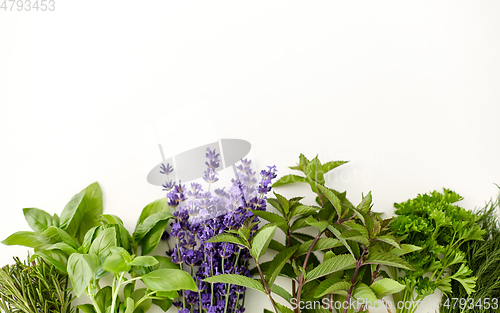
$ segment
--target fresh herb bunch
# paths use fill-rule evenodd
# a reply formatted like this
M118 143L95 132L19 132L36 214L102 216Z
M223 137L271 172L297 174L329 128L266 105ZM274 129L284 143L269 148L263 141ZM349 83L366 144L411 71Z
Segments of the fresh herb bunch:
M465 288L458 281L452 280L451 285L453 298L466 299L465 302L462 300L454 305L454 301L447 297L443 297L440 309L440 313L460 313L465 311L472 313L500 312L500 272L499 268L500 260L500 222L498 217L500 204L500 195L495 201L490 200L484 208L478 210L473 214L477 215L477 221L485 232L483 236L484 241L468 241L461 245L460 250L465 254L465 258L469 267L476 278L476 290L473 294L469 294ZM459 265L452 265L452 270L455 271L459 270Z
M245 287L227 283L212 284L202 281L206 278L223 273L237 274L249 277L248 262L250 258L249 249L230 243L208 243L207 241L215 235L253 223L248 232L250 237L256 232L258 219L250 210L266 210L266 195L271 188L271 182L276 176L275 166L261 172L261 180L257 187L256 172L252 170L251 161L243 159L237 169L237 179L233 179L231 188L227 191L223 188L210 191L211 184L219 180L216 170L219 166L219 154L207 148L207 169L203 178L208 185L208 191L204 190L202 184L192 183L189 189L180 183L176 183L169 179L169 175L174 169L168 164L162 166L162 173L167 175L167 182L163 186L169 200L170 207L175 208L174 219L169 237L175 239L174 248L167 252L180 269L190 272L198 285L198 292L187 291L182 294L180 300L173 303L179 308L179 312L244 313Z
M248 234L248 227L239 228L214 237L207 242L230 242L248 249L255 262L260 281L239 275L231 274L223 274L204 279L209 282L221 282L242 285L265 293L269 298L275 312L334 312L334 302L343 304L343 312L353 312L349 305L353 299L377 305L379 299L403 289L403 285L389 278L377 279L383 275L381 265L411 270L411 265L398 256L407 251L407 247L399 245L398 241L390 232L389 227L390 219L384 221L378 213L371 212L371 192L364 196L360 204L355 206L347 200L345 191L341 193L325 186L324 174L345 163L344 161L334 161L323 164L316 157L309 161L304 155L300 155L300 164L291 168L302 172L305 176L287 175L278 180L273 186L278 186L297 182L308 183L316 196L316 205L305 205L300 203L301 197L287 199L275 193L277 199L266 200L277 209L279 214L253 210L254 214L270 222L264 226L251 238ZM274 282L278 276L291 278L292 295ZM270 262L261 263L260 259L269 248L279 252ZM302 306L301 301L312 303L324 303L325 298L330 304L329 308ZM273 240L277 229L283 231L286 237L285 245ZM294 310L275 301L273 294L278 295L291 304ZM310 226L316 229L317 236L307 235L301 231ZM320 258L316 256L315 252L321 253Z
M0 269L0 309L5 313L37 313L41 312L52 313L71 313L75 310L71 305L74 297L68 289L68 276L57 269L52 265L39 258L31 261L21 262L19 258L14 257L15 264L11 265L7 265Z
M463 199L459 194L445 188L442 193L434 191L429 194L420 194L415 198L395 205L397 217L391 225L397 236L405 238L401 241L422 248L405 255L404 258L413 266L414 270L401 273L394 269L390 271L392 278L405 285L405 289L393 296L396 303L400 301L415 303L411 308L401 308L397 306L397 312L413 312L418 308L417 304L427 296L433 294L437 288L447 295L452 294L451 284L453 280L461 284L469 296L475 290L476 280L468 266L464 251L460 251L461 245L469 241L483 240L484 232L479 225L477 216L454 204ZM422 276L430 272L430 276ZM451 273L448 269L453 269Z
M138 256L139 246L142 255L148 254L156 248L168 222L174 216L168 212L169 208L166 199L161 199L147 205L142 211L132 236L126 230L121 219L116 216L102 213L102 192L98 183L94 183L74 196L64 208L60 218L56 215L52 216L40 209L28 208L23 210L26 219L33 231L16 232L2 242L8 245L21 245L34 248L35 252L34 257L42 258L70 277L73 290L78 297L85 292L93 303L77 306L85 313L118 313L146 312L153 302L165 311L172 305L171 299L176 298L178 290L183 289L197 291L196 285L190 275L182 271L166 257L158 256ZM100 280L109 274L113 275L112 285L101 287ZM136 280L141 280L147 288L135 289ZM118 294L123 286L124 297L120 298Z

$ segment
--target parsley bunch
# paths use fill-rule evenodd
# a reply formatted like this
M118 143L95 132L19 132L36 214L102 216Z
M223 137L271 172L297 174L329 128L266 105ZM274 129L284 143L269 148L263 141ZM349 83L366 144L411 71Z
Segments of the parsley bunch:
M393 296L397 306L398 301L408 301L417 302L434 293L437 287L446 295L450 295L452 291L451 284L453 280L462 285L467 294L474 292L476 280L468 266L464 252L459 249L463 243L474 240L483 240L484 232L478 223L478 217L454 203L464 199L453 191L444 188L443 193L434 191L429 194L422 194L413 199L395 205L397 217L391 225L391 229L402 238L402 243L413 244L416 250L403 256L413 267L414 271L406 270L402 273L393 268L389 269L392 277L406 286L404 290ZM409 309L398 309L398 313L414 312L418 306L413 306Z

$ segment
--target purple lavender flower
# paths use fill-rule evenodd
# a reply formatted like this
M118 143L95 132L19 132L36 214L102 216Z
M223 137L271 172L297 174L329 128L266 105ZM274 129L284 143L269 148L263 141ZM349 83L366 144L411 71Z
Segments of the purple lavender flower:
M175 184L174 185L174 181L168 181L166 182L162 185L163 189L161 190L165 191L169 191L173 188Z
M204 163L207 165L207 169L204 173L203 179L209 184L214 183L218 181L218 178L215 170L219 167L219 158L218 160L219 154L215 154L215 148L212 152L209 147L207 150L206 156L209 160Z
M273 166L261 172L261 181L257 187L256 172L252 170L250 160L243 159L237 169L237 178L232 181L232 186L228 189L223 188L217 189L212 192L203 190L202 184L191 183L189 189L180 183L168 182L163 185L164 190L168 191L167 196L171 207L175 208L174 216L172 220L170 235L176 242L172 249L167 252L173 263L179 264L181 268L190 268L200 292L184 291L183 300L174 302L180 313L190 312L241 313L245 311L242 304L246 288L235 285L217 283L211 284L202 281L208 277L223 274L237 274L251 277L248 263L251 258L249 251L242 246L229 243L206 243L208 239L232 229L238 229L251 222L258 222L258 219L249 209L266 210L266 195L271 189L271 182L276 176L276 168ZM220 165L219 155L213 150L207 149L207 168L204 174L203 179L210 184L219 180L216 170ZM163 173L168 175L173 169L168 165L161 168ZM257 231L257 224L251 224L251 237Z
M173 172L173 168L168 162L167 165L161 164L160 169L160 173L163 174L168 175Z

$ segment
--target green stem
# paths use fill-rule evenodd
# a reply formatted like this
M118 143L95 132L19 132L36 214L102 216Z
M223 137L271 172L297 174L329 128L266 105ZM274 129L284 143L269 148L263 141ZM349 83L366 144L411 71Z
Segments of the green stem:
M140 277L134 277L136 278L132 278L125 281L120 284L121 285L130 283L134 281L139 280L142 278Z
M116 280L116 276L115 274L113 278L112 293L112 299L111 312L114 313L116 310L116 300L121 287L123 278L125 274L125 272L124 272L119 276L118 280Z
M213 284L210 284L211 288L211 306L213 306L214 295L213 290ZM210 260L210 264L211 278L213 275L213 258L211 255Z
M142 297L139 301L136 302L134 306L134 310L144 301L146 300L152 295L156 293L156 291L152 291L154 292L151 292Z
M87 294L93 305L95 310L96 310L96 313L102 313L100 309L98 304L96 302L93 293L92 295L92 291L88 288L87 289Z
M229 291L231 284L229 284L227 285L226 294L225 304L224 313L228 312L227 311L227 309L229 297ZM235 262L234 267L234 272L236 273L237 268L238 264L239 256L240 256L241 248L239 248ZM223 266L223 275L224 273L224 265ZM225 263L221 263L223 264Z
M228 298L229 294L228 295L230 284L227 284L225 299L225 302L224 313L226 313L227 309ZM222 257L222 274L225 274L225 269L224 267L225 259L226 258ZM226 246L224 249L225 250Z

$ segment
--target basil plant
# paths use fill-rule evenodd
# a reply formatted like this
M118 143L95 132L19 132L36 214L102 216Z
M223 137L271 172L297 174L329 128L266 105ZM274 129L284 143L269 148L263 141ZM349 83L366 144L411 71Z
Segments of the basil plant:
M190 275L182 270L168 258L163 256L146 256L157 247L168 221L174 216L168 212L169 208L166 198L152 202L143 209L132 236L126 229L121 219L115 215L103 214L102 193L99 183L93 183L72 198L64 208L60 217L35 208L27 208L23 210L26 220L33 231L20 231L13 234L2 242L7 245L20 245L34 248L35 252L32 258L41 258L52 264L59 270L69 276L74 293L80 297L84 292L90 299L92 303L78 306L84 313L144 313L154 304L167 311L180 290L198 291L195 283ZM101 286L101 279L112 274L112 282L110 286ZM142 281L146 288L136 288L136 281ZM123 297L118 296L123 288Z

